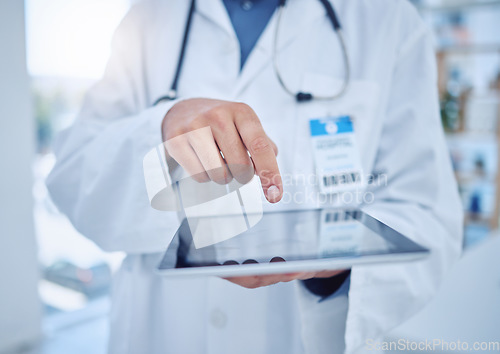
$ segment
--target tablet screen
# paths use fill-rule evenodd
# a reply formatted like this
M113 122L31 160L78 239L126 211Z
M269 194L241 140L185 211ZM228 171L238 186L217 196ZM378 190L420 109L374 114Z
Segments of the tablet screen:
M159 269L186 268L229 265L266 264L278 262L304 261L360 257L364 256L427 252L427 249L423 248L388 226L359 210L329 209L307 210L264 213L255 225L236 235L224 240L211 243L207 239L239 224L238 215L215 216L184 219L162 260Z

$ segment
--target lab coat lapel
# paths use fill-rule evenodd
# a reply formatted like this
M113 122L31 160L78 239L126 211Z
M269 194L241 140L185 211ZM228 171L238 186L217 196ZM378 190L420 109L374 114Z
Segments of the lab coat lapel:
M325 15L324 9L318 1L298 0L288 1L282 15L279 32L279 37L277 45L277 52L278 56L288 46L315 21ZM272 65L272 59L277 21L277 11L276 11L261 36L256 45L250 54L244 66L235 88L234 95L236 98L248 86L267 65Z
M224 4L222 0L197 0L196 3L196 12L222 29L236 41L238 41L230 19Z

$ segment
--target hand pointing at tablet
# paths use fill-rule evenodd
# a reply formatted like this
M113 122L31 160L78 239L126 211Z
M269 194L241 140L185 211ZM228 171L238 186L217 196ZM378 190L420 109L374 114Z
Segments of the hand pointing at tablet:
M253 110L245 104L218 100L198 98L185 100L174 105L165 116L162 126L162 131L168 162L180 165L199 183L211 181L221 184L229 183L234 178L241 183L249 182L255 173L260 177L264 194L269 202L275 203L282 199L283 191L282 181L276 159L277 147L265 133L259 119ZM343 271L322 271L320 272L306 272L258 276L247 276L226 278L231 282L247 288L255 288L298 279L308 279L316 277L329 278Z
M210 99L197 98L180 101L171 108L164 118L162 126L162 132L165 143L167 159L170 164L174 161L185 169L197 182L206 182L211 180L220 184L228 183L234 178L241 183L249 182L255 173L260 177L263 190L268 202L275 203L281 200L283 193L283 186L276 158L277 152L277 147L265 133L259 119L253 110L247 104Z

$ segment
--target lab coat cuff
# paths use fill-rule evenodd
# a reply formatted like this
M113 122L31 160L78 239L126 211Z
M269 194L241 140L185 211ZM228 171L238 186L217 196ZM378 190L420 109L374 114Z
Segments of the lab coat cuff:
M350 269L334 276L327 278L314 278L301 281L302 285L306 287L309 291L319 297L320 302L332 296L337 296L344 293L347 293L348 287L348 280L350 273Z

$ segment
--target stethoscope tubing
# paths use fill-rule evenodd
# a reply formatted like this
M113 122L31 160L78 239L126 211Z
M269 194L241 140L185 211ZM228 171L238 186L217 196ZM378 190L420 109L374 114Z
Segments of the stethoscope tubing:
M283 12L286 4L286 0L281 0L278 9L276 28L275 32L272 58L274 70L278 80L283 89L290 95L295 97L297 102L303 102L313 100L334 100L339 98L344 95L348 88L350 83L350 70L349 57L344 37L340 23L334 9L328 0L319 0L325 7L328 17L332 24L334 30L338 37L341 48L343 59L345 73L345 77L342 86L338 92L329 96L318 96L311 93L303 92L298 92L296 93L287 86L280 72L278 64L278 55L277 51L279 38L279 31Z
M305 92L295 92L287 86L279 70L277 49L278 45L280 24L286 3L286 0L280 0L278 7L277 21L274 39L272 58L273 66L278 80L284 91L295 98L297 102L305 102L313 100L334 100L339 98L344 95L348 88L350 83L350 63L348 52L341 25L335 10L329 0L319 0L325 8L326 13L338 38L342 53L345 73L345 77L342 86L338 92L329 96L317 96L311 93ZM170 101L178 98L178 93L177 88L184 61L185 54L189 38L193 16L195 11L196 4L196 0L192 0L190 5L182 42L176 69L171 87L167 94L157 99L152 106L154 106L163 101Z

